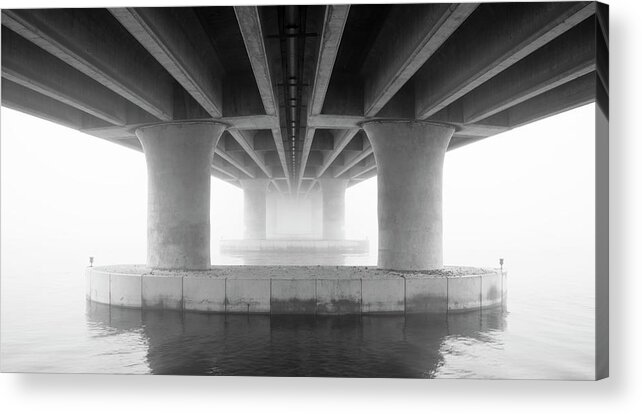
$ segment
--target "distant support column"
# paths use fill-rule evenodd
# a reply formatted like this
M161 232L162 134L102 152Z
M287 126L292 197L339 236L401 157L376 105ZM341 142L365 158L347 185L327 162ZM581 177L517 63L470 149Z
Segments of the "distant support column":
M252 240L262 239L266 239L266 196L269 179L248 179L246 180L241 180L241 185L244 191L244 223L245 227L244 234L244 238Z
M310 201L311 213L310 215L311 219L311 224L312 234L314 238L319 239L323 237L323 204L321 191L318 191L311 193L309 197Z
M323 239L330 240L343 240L345 236L345 193L348 182L348 179L322 178L319 181L321 187L322 197L323 221L323 226L322 231L323 235Z
M363 127L372 144L377 165L379 242L378 263L379 268L399 270L425 270L443 267L442 191L443 164L447 147L454 132L454 127L422 121L400 121L382 120L363 123Z
M211 268L210 251L210 189L211 167L215 147L226 126L217 122L179 122L151 125L138 128L136 134L141 142L147 163L148 186L147 237L147 266L156 269L181 270L203 270Z

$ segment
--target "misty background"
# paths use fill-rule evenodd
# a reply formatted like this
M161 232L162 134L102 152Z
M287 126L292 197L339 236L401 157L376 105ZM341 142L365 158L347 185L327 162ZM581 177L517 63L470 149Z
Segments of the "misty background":
M572 269L574 274L593 275L594 239L594 108L591 104L481 141L447 153L444 171L444 258L447 265L497 266L498 258L504 257L508 268L514 263L535 261L543 268ZM142 153L3 107L2 112L1 166L2 276L9 275L22 267L82 269L94 255L96 265L145 262L146 240L146 166ZM377 177L348 188L346 196L346 238L371 240L372 265L376 262L377 230ZM241 189L212 177L211 219L213 259L216 264L219 239L243 237L243 193Z

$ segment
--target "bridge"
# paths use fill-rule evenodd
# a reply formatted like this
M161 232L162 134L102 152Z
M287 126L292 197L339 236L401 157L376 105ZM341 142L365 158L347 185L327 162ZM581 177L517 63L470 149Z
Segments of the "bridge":
M323 239L343 239L345 188L378 175L379 265L383 269L420 270L442 267L442 169L445 152L597 100L599 110L608 117L608 7L595 2L552 2L548 3L471 3L392 5L310 5L300 6L2 10L2 105L25 112L145 153L148 169L148 267L162 269L205 269L210 267L210 197L210 175L244 189L247 239L266 238L266 198L312 199L322 214Z

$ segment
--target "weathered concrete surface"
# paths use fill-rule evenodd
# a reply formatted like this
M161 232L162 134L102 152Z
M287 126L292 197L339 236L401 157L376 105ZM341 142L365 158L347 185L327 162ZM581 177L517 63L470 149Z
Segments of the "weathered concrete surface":
M361 280L357 279L342 279L317 279L316 284L317 314L357 314L361 312Z
M404 312L405 306L404 279L400 278L368 279L362 280L362 312L367 313Z
M341 240L345 238L345 191L349 180L344 179L324 178L319 180L321 187L322 194L323 212L323 239L330 240Z
M120 306L170 309L209 312L294 314L420 313L441 313L482 308L482 291L486 296L484 307L501 306L502 279L498 270L467 267L450 267L423 272L397 272L365 267L337 266L216 266L207 271L184 271L178 272L153 270L145 266L124 265L120 266L93 267L86 270L88 296L92 301Z
M186 310L209 312L225 312L225 304L226 280L222 279L202 276L183 277L183 308Z
M283 280L276 279L271 281L271 296L270 311L274 314L312 314L316 313L316 285L315 280L305 280L301 279Z
M269 179L249 179L245 180L241 180L241 185L244 191L244 238L250 240L261 240L266 238L266 197L267 187L269 183Z
M270 280L266 279L256 280L258 279L229 279L226 283L226 311L236 313L266 313L270 311Z
M214 122L182 122L152 125L138 128L136 133L141 143L146 157L148 177L147 245L147 266L158 269L179 269L196 270L207 269L211 266L210 255L210 187L211 165L215 147L221 134L225 128L225 124Z
M110 277L109 273L95 272L88 272L89 278L90 287L89 294L89 298L93 301L104 303L110 303Z
M110 291L109 296L111 305L117 306L137 308L142 307L142 296L141 287L142 281L140 275L124 274L118 274L110 273Z
M407 270L423 270L443 267L442 202L442 186L443 164L445 153L454 131L454 127L426 122L406 121L373 121L362 124L373 146L377 167L378 179L379 267L386 269Z
M445 313L448 309L448 280L446 277L439 278L406 279L406 285L405 308L407 313Z
M481 307L481 278L476 276L474 277L448 279L448 311L458 311L477 308Z
M142 305L144 308L165 309L182 309L183 303L183 278L179 276L170 276L164 275L160 276L150 275L146 275L142 277Z
M502 275L498 273L499 274L490 275L481 279L481 307L491 307L502 303Z

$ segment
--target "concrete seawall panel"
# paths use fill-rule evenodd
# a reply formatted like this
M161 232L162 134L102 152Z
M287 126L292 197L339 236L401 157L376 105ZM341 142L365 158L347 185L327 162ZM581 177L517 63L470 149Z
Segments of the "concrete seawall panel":
M316 311L316 287L315 280L304 280L300 279L284 280L274 279L271 283L271 300L270 309L272 314L314 314Z
M448 278L442 278L420 279L406 279L406 301L405 308L407 313L445 313L448 309Z
M448 278L448 311L460 311L470 309L479 309L481 306L481 276L473 276L467 277Z
M183 291L182 282L183 278L179 276L164 276L144 275L142 278L142 305L144 308L161 309L171 309L178 310L182 309L183 303Z
M361 312L361 279L342 280L336 279L316 279L317 306L316 310L318 314L357 314Z
M270 313L270 279L228 279L226 285L226 311L238 313Z
M405 294L404 279L400 277L395 279L362 279L362 312L367 313L392 312L404 312L405 308Z
M142 303L141 286L142 282L141 275L115 274L110 274L110 281L111 287L110 304L113 305L118 306L138 308L142 307Z
M110 304L110 277L109 273L103 272L91 272L89 277L90 289L90 294L89 296L91 300L99 303Z
M459 267L423 273L419 272L403 273L374 268L353 266L217 266L207 271L180 272L154 271L143 266L123 265L86 269L86 297L92 301L120 307L166 309L207 312L294 314L329 314L404 313L409 314L458 312L505 305L507 277L499 271Z
M183 278L183 308L187 310L207 312L225 312L226 280L217 278L196 276L194 277L187 277Z
M501 304L502 300L502 276L499 274L491 274L487 275L483 275L481 278L481 307L489 307Z

